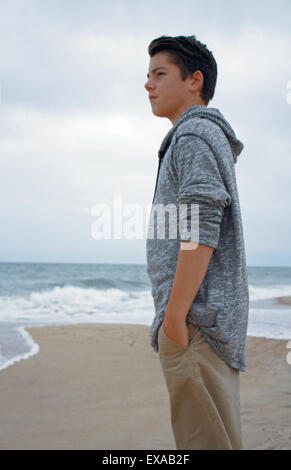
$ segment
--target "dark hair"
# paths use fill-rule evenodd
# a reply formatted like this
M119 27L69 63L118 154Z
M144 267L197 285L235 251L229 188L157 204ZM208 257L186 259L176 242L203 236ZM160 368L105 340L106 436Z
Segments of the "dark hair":
M211 51L208 50L206 45L197 40L195 36L182 36L172 37L164 35L153 40L148 47L148 52L151 58L157 53L163 51L168 52L170 60L180 68L182 80L185 80L188 76L193 74L196 70L200 70L203 75L204 82L201 92L201 97L206 104L213 98L217 79L217 65L215 60Z

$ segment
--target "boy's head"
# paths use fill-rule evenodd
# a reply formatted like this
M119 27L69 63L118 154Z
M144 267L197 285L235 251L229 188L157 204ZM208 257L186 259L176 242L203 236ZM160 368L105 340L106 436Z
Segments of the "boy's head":
M213 98L217 79L217 64L212 54L205 45L198 41L195 36L179 36L175 37L161 36L150 43L148 50L150 57L150 62L149 73L147 74L148 80L144 86L149 93L152 109L154 114L161 117L168 117L174 124L182 112L192 105L199 104L207 106L210 100Z

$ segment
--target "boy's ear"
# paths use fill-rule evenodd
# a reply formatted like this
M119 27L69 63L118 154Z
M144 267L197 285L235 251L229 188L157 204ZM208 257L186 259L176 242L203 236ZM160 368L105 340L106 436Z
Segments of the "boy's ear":
M202 73L200 70L196 70L193 74L190 81L190 87L191 91L201 91L203 87L204 78Z

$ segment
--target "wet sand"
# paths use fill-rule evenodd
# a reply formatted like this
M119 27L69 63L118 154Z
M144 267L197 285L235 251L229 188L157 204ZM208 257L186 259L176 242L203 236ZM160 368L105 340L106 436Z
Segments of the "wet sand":
M286 305L291 305L291 296L285 296L281 297L277 297L276 299L278 302L278 303Z

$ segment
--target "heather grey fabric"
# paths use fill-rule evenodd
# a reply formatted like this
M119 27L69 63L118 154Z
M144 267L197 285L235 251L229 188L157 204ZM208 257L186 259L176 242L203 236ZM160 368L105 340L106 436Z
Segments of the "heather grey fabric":
M157 336L168 303L175 274L181 240L190 240L190 231L177 229L177 235L173 239L168 230L170 218L163 218L155 209L157 204L167 205L174 204L177 209L177 227L182 222L190 224L190 204L199 204L199 243L215 248L205 277L187 315L186 321L198 325L203 336L218 355L232 367L245 372L246 366L246 357L245 352L249 310L249 292L243 230L235 170L235 163L244 146L237 138L233 130L218 109L195 104L186 110L166 135L160 147L159 155L163 157L151 213L146 242L147 270L151 283L155 310L155 315L150 330L150 343L156 353L158 350ZM161 225L165 221L165 239L159 239L154 221ZM181 214L178 209L179 204L187 204L187 211Z

